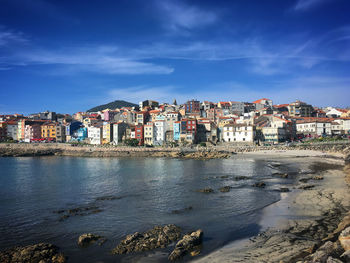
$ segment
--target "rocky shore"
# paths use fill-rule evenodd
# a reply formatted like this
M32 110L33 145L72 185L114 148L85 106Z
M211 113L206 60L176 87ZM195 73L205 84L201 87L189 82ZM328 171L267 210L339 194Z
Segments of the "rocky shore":
M53 144L49 143L45 144L35 143L30 144L0 143L0 157L44 156L54 156L52 155L63 156L90 157L165 157L172 158L199 159L203 160L207 159L228 158L237 153L271 151L287 151L304 150L318 151L330 153L345 153L349 151L350 145L350 141L314 144L300 144L292 146L281 145L269 146L259 146L239 145L229 144L220 146L202 147L198 146L194 147L177 147L173 148L161 147L137 147L115 146L93 146L89 145L83 146L73 146L69 144ZM331 155L326 156L331 158Z
M349 188L344 186L344 179L350 186L350 145L327 145L322 147L322 152L311 152L312 148L300 150L294 148L286 150L277 149L261 151L257 154L265 158L273 156L277 158L301 158L313 156L321 161L317 167L313 167L315 174L306 172L296 180L296 185L285 187L280 189L282 200L276 204L268 207L264 213L281 217L273 209L284 212L283 219L270 227L265 227L259 235L238 245L230 244L207 256L200 258L197 262L275 262L282 263L296 262L303 263L320 262L329 263L350 262L350 211L350 193ZM173 225L157 226L143 233L130 234L112 250L112 254L125 254L175 246L167 259L172 261L180 259L187 254L193 256L200 255L203 232L199 230L182 235L179 227ZM41 263L48 262L57 263L66 262L66 257L52 244L40 243L24 247L16 247L0 252L0 262L36 262ZM73 152L79 154L74 156L86 156L81 154L80 149L69 150L59 149L54 146L45 146L37 148L25 145L22 154L18 145L7 148L1 145L0 150L2 156L33 156L49 155L68 156ZM177 149L172 149L165 153L173 158L196 158L200 159L225 158L231 156L232 152L201 151L186 153ZM65 218L86 213L94 213L99 211L98 207L79 207L66 210L59 210L54 212ZM77 241L77 245L85 247L101 239L105 241L103 237L89 233L81 235ZM203 193L227 192L232 189L228 186L218 189L207 188L196 190ZM137 149L137 153L164 157L164 150L142 151ZM331 165L345 163L344 172L336 170L326 170L327 163ZM289 174L284 172L277 172L272 175L284 179L289 178ZM252 187L265 188L265 182L256 182ZM114 200L122 197L107 196L98 200ZM278 168L280 163L269 162L273 167ZM101 151L108 156L112 152L108 151ZM247 177L241 176L236 180L243 180Z

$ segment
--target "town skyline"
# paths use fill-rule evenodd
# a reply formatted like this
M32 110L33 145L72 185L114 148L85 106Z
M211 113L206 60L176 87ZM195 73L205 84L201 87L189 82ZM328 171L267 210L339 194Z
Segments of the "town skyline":
M171 102L175 97L180 103L190 99L221 101L229 100L250 101L267 96L277 103L285 103L298 99L319 106L347 107L350 94L349 84L350 38L350 3L344 0L298 0L253 2L203 1L167 0L106 2L102 5L95 1L37 1L1 0L0 21L0 86L1 92L0 113L31 113L49 109L53 111L71 113L118 99L136 103L145 98L150 98L163 102Z

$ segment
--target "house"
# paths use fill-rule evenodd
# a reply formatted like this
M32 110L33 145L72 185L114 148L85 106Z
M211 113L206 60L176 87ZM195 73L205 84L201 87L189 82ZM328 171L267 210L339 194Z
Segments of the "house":
M154 109L159 106L159 103L157 101L149 100L144 100L146 101L139 102L139 106L140 110L145 110L143 109L147 107L152 108Z
M165 121L166 119L168 129L172 128L173 127L173 123L179 120L179 113L175 111L170 111L165 113Z
M223 127L223 133L222 135L223 141L228 142L238 142L253 143L255 139L255 126L251 125L237 124L228 124Z
M147 145L154 145L154 143L156 139L155 133L154 124L153 122L148 122L148 123L144 125L144 144Z
M103 122L103 137L102 144L109 144L113 142L113 123L109 122Z
M350 117L346 117L348 118L338 118L333 121L339 123L339 127L332 127L332 132L333 134L333 129L335 129L340 128L341 130L341 134L344 134L349 135L350 133Z
M57 141L56 140L56 123L52 122L45 122L41 127L41 137L47 140Z
M324 135L330 135L332 134L331 129L331 122L333 121L328 118L305 118L297 120L296 125L297 134L301 134L312 137L316 137Z
M204 118L202 118L197 120L197 138L199 142L205 142L209 141L215 143L216 143L218 136L217 131L217 127L213 122L208 119Z
M56 126L56 142L65 142L66 140L65 130L65 126L63 124L57 123Z
M260 110L267 107L272 107L273 105L273 104L272 100L266 98L262 98L262 99L257 100L252 103L255 105L255 110Z
M207 101L203 101L201 105L201 108L205 111L209 110L210 109L214 108L214 103Z
M180 140L185 141L190 143L194 143L196 142L197 128L197 120L192 118L190 119L182 119L181 122L180 126L181 130L180 136Z
M174 141L178 141L180 140L181 128L181 121L177 121L173 123L173 137L174 135L173 139Z
M196 100L191 99L193 100L189 101L187 101L184 106L185 106L185 113L187 114L191 113L195 113L199 114L200 112L200 102Z
M326 111L326 116L330 118L337 118L341 116L342 114L347 113L347 110L342 109L332 108L332 109L327 112Z
M122 142L123 138L125 139L126 135L126 131L128 127L128 124L120 121L120 122L113 123L113 144L116 145L117 145Z
M278 142L282 142L286 141L287 138L286 129L285 127L271 126L264 126L266 127L262 127L262 131L263 139L264 141L277 143Z
M294 102L289 104L288 106L289 114L292 117L311 117L314 110L312 106L304 102L298 100Z
M24 141L27 142L31 142L36 140L41 139L41 135L42 133L41 129L41 125L35 122L30 123L32 124L25 125L24 131L25 129Z
M154 122L154 130L155 138L154 145L162 145L165 143L166 139L165 135L167 130L167 124L165 120L158 120Z
M16 121L6 121L7 127L7 137L13 139L13 140L17 140L18 138L18 122Z
M216 107L223 109L227 109L227 110L231 109L231 103L229 102L218 102L218 106Z
M243 114L244 112L244 103L242 102L232 101L230 102L231 104L231 112L234 114L239 116Z
M149 112L147 111L140 111L142 112L137 112L136 115L136 124L142 124L142 125L148 122L149 118Z
M144 145L144 125L142 124L137 124L135 127L135 138L139 141L138 145L140 146Z
M90 144L97 145L98 145L102 144L103 136L103 125L102 123L98 123L93 126L90 126L86 129L88 129L88 137Z
M3 141L7 140L8 136L7 138L7 123L5 122L0 122L0 142Z
M331 122L331 131L332 135L340 135L344 134L344 131L342 126L342 122L341 121L333 120L335 121Z

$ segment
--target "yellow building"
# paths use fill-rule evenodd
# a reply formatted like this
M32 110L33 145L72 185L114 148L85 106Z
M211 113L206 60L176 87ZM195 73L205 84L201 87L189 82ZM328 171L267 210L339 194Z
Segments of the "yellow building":
M46 122L48 123L44 123L41 127L41 137L46 139L49 138L56 139L56 123L50 122Z
M103 124L103 137L102 144L108 144L112 142L113 142L113 123L105 122Z

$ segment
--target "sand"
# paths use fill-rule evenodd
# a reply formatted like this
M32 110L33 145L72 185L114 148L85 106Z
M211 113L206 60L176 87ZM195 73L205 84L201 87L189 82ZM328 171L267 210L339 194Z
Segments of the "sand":
M335 229L343 216L350 207L350 191L344 180L344 172L341 170L323 170L322 166L317 172L318 175L322 175L325 179L315 182L308 182L308 184L314 184L315 188L308 190L297 189L304 183L298 182L292 187L292 191L288 193L281 193L281 200L278 202L269 206L263 210L263 215L260 223L262 230L258 236L248 239L236 241L223 247L204 257L194 260L194 262L278 262L295 262L301 259L308 254L305 250L311 250L314 245L320 244L321 240ZM306 163L309 162L320 161L325 164L343 164L342 154L332 154L314 151L308 151L292 150L290 151L270 151L243 153L245 155L275 161L281 158L303 158L302 161Z

